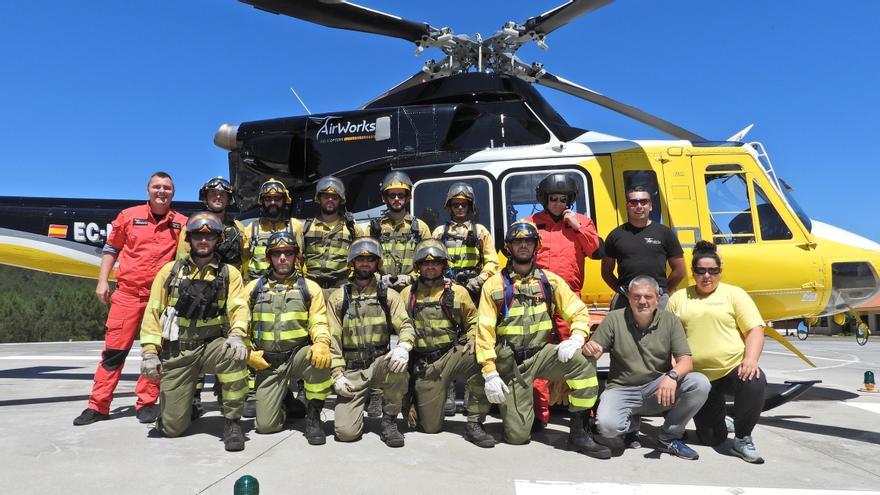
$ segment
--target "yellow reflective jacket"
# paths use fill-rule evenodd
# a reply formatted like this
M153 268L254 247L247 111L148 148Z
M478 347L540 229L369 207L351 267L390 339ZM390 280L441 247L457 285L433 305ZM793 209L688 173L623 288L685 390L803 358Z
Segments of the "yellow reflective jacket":
M499 261L491 234L483 225L468 221L462 223L451 221L446 224L437 227L433 232L432 236L446 244L450 267L455 272L467 269L475 269L484 282L498 271ZM469 245L468 236L475 236L475 245ZM479 265L482 257L482 266Z
M269 266L269 261L266 255L266 247L270 236L274 233L286 230L295 236L291 226L295 219L286 219L274 220L261 217L246 227L245 234L245 249L242 262L242 273L247 280L254 280L267 273Z
M400 221L396 223L386 214L381 218L372 220L367 230L369 235L378 239L382 246L383 256L382 273L389 275L405 275L416 276L413 265L413 259L416 243L431 237L430 229L425 222L408 214ZM412 229L413 222L417 222L417 229ZM415 231L419 231L417 235L413 235Z
M481 298L478 310L478 326L476 340L476 358L482 367L483 373L495 371L496 343L506 343L515 348L536 348L546 345L548 335L553 327L552 314L548 314L537 266L533 268L527 275L523 276L511 271L511 283L513 290L513 299L506 317L498 317L504 303L504 284L501 272L487 279L482 289ZM554 310L560 313L563 318L570 323L571 332L589 336L589 328L590 322L588 310L582 300L574 294L563 279L549 271L543 271L552 289Z
M471 339L475 337L477 318L477 311L467 290L459 285L450 284L449 288L452 292L452 302L451 313L455 321L451 321L444 312L441 306L446 284L440 283L433 287L428 287L418 278L415 283L404 288L400 295L415 328L415 350L424 353L432 352L454 343L460 327L464 332L463 338ZM413 298L413 287L417 288Z
M302 252L303 258L303 272L305 276L317 282L322 287L328 288L341 286L348 279L349 271L347 258L350 245L355 238L366 235L362 227L352 222L350 231L346 221L342 217L334 222L327 223L317 218L303 221L294 220L293 229ZM305 227L309 228L304 232Z

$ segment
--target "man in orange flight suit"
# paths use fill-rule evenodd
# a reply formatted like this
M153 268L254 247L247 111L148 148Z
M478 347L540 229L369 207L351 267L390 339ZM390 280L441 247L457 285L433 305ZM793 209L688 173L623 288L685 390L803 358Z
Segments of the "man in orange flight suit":
M578 191L577 182L571 177L563 173L555 173L547 176L541 181L536 189L537 200L545 209L525 219L537 226L542 240L536 259L537 266L560 276L569 286L574 293L580 296L584 281L584 262L599 248L599 238L594 224L590 218L571 210L571 206L577 197ZM543 379L536 379L534 383L534 401L536 428L544 427L549 421L549 406L550 394L547 381ZM569 339L569 327L566 321L557 313L554 318L559 341Z
M148 203L124 209L113 222L104 248L96 290L97 297L104 304L111 303L106 325L106 338L101 360L96 370L88 406L72 423L77 426L90 424L96 421L108 419L113 393L119 381L125 360L136 336L147 304L153 279L163 265L174 259L182 226L186 226L187 218L171 209L174 187L171 177L163 172L156 172L148 179ZM158 412L156 404L159 393L159 383L140 376L135 387L137 418L142 423L155 422ZM116 288L111 297L108 280L111 271L117 259Z

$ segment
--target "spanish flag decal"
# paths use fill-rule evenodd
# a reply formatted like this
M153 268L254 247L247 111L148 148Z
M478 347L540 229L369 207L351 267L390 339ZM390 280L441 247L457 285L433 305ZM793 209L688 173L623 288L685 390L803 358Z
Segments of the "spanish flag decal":
M66 225L50 224L48 230L48 236L55 238L67 238L68 226Z

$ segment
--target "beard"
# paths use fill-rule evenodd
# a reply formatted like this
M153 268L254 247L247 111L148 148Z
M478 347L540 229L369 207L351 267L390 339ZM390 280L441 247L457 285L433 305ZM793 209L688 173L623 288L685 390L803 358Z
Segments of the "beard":
M276 218L280 216L281 211L281 207L274 205L268 206L261 206L265 217Z
M522 264L527 264L532 262L534 258L534 253L530 254L532 255L525 256L517 254L513 253L515 254L512 254L512 259L513 259L515 263Z
M396 207L391 204L388 205L388 209L393 212L396 213L403 211L405 208L406 204L405 203L400 206L401 207Z
M337 206L330 204L325 205L321 206L321 212L326 215L331 215L336 213L340 210Z
M361 280L367 280L373 278L374 274L374 272L373 271L365 270L359 270L355 269L354 271L354 275L356 279Z

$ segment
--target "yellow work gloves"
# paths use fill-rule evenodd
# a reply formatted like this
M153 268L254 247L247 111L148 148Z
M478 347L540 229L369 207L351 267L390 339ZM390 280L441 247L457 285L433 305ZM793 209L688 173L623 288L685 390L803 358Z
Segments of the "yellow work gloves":
M263 370L270 367L269 363L263 358L264 350L251 350L248 354L247 361L247 366L257 371Z
M325 369L329 368L331 363L330 342L329 338L322 336L317 339L311 346L308 353L308 357L312 366L318 369Z

